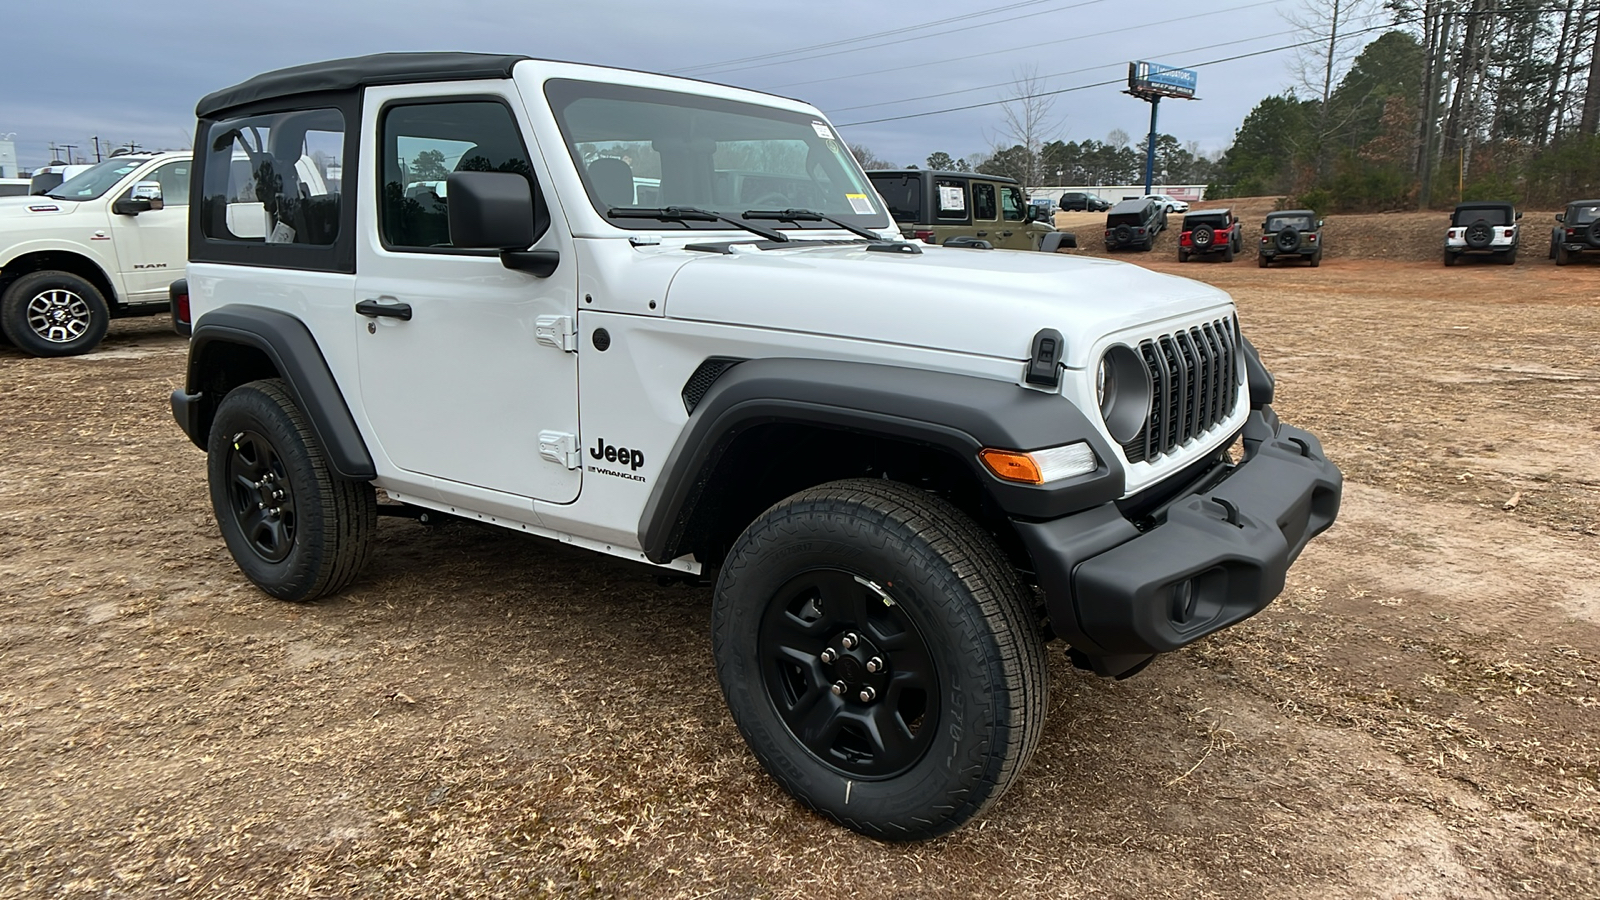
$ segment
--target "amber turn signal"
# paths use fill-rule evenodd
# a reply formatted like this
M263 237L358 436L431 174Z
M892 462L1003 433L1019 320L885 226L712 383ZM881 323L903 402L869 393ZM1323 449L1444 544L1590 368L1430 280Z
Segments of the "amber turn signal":
M981 461L995 476L1003 480L1037 485L1043 483L1043 477L1038 465L1027 453L986 448L979 453Z

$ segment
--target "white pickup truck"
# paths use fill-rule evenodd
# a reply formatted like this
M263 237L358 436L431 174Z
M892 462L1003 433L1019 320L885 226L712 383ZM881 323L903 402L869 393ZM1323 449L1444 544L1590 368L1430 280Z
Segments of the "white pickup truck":
M0 326L11 343L36 356L65 356L89 352L103 339L110 318L166 312L168 284L182 276L186 255L191 155L186 152L119 156L91 167L41 196L0 197Z

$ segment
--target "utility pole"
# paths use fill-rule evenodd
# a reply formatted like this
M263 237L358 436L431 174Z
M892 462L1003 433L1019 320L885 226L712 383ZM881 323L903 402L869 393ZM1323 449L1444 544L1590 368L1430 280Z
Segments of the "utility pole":
M60 161L58 147L53 141L47 145L51 155L50 161L51 165Z
M96 159L97 164L102 161L99 137L96 135L91 138L94 142Z
M74 163L72 152L79 145L67 144L63 144L62 147L66 154L66 161L69 165Z

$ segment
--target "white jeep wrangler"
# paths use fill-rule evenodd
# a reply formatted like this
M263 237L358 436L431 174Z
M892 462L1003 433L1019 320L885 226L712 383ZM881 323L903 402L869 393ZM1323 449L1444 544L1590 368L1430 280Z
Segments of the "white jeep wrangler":
M1289 564L1337 515L1342 478L1311 434L1281 423L1270 408L1274 382L1239 329L1232 299L1212 287L1101 259L907 244L826 117L802 102L678 78L508 56L425 52L342 60L266 73L200 101L188 283L193 321L186 386L171 397L177 422L208 457L210 493L223 538L244 574L271 596L306 601L343 588L359 575L382 512L442 511L715 581L712 649L727 702L752 751L785 789L839 823L882 839L945 834L990 806L1023 769L1043 730L1049 639L1061 638L1075 664L1114 677L1258 612L1281 591ZM340 177L324 196L305 192L290 162L308 156ZM236 205L257 203L266 217L250 234L235 231Z
M1463 255L1483 255L1492 257L1502 264L1513 265L1516 260L1519 243L1519 221L1522 216L1511 203L1488 201L1473 201L1456 205L1446 237L1443 261L1445 266L1454 266Z
M189 153L121 155L90 167L39 196L0 198L0 327L13 345L36 356L63 356L86 353L102 341L111 317L164 313L168 308L168 286L183 270L187 244L187 213L191 160Z

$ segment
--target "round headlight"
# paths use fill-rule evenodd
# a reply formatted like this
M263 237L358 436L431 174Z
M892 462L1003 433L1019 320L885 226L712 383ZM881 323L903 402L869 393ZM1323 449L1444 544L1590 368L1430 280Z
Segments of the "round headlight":
M1143 428L1150 412L1151 394L1151 379L1144 362L1134 350L1124 345L1117 345L1107 350L1100 361L1096 377L1097 400L1103 420L1112 437L1120 443L1130 440Z

